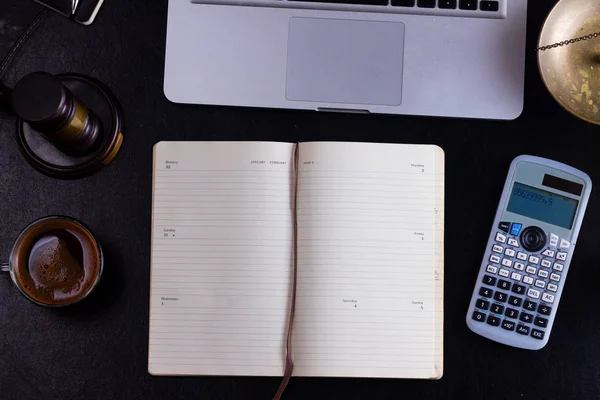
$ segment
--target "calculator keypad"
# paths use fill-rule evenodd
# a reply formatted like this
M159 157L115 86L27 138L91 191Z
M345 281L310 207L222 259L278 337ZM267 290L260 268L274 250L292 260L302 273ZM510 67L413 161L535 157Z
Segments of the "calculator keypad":
M486 273L480 285L472 319L484 323L536 339L543 340L549 321L549 317L552 312L556 294L563 279L564 263L567 259L571 246L570 242L552 233L548 234L549 241L540 251L533 253L523 251L519 241L522 224L506 222L502 222L494 236L495 242L488 251L489 263L485 269Z

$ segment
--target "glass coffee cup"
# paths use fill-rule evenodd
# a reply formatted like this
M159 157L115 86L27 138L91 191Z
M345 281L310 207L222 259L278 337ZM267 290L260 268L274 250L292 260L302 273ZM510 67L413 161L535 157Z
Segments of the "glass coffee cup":
M61 216L49 216L33 222L20 233L12 247L8 264L1 264L1 270L10 273L13 283L26 298L36 304L47 307L59 307L74 304L86 298L99 283L104 265L102 249L92 233L80 222L72 218Z

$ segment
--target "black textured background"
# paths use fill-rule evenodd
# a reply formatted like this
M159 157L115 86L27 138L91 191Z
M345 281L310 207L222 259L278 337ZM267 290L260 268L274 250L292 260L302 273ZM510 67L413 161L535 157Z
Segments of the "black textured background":
M260 140L299 141L320 140L435 143L446 151L445 375L440 381L294 378L288 388L285 399L305 399L320 393L338 399L600 399L600 315L598 311L600 203L597 193L592 195L551 339L545 350L530 352L506 347L471 334L463 320L509 163L517 155L525 153L556 159L588 172L595 182L600 182L600 164L596 143L600 128L575 119L560 108L547 93L538 74L534 50L539 30L554 1L530 1L525 111L517 121L503 122L391 116L324 114L309 112L178 105L168 102L162 92L167 0L107 0L94 26L82 27L56 14L50 14L16 58L6 77L9 85L28 72L43 70L53 73L76 72L90 75L107 83L120 99L126 116L125 145L111 167L88 179L64 182L45 177L31 168L18 152L12 117L0 114L0 258L6 259L16 234L32 220L57 212L83 220L97 234L107 254L104 281L90 299L72 309L52 310L37 307L19 295L7 275L0 277L0 399L269 399L279 385L279 378L187 377L151 377L147 371L151 180L152 145L159 140ZM41 8L30 0L0 0L0 58Z

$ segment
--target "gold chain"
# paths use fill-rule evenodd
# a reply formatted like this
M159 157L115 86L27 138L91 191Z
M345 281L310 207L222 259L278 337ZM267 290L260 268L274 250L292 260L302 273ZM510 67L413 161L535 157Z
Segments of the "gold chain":
M544 51L555 48L568 45L579 42L600 37L600 32L596 32L596 33L573 39L567 40L550 45L544 46L537 48L538 51Z

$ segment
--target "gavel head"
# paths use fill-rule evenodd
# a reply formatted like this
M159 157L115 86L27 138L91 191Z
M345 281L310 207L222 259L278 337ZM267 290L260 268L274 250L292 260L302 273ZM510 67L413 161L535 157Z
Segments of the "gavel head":
M79 101L75 96L56 76L43 72L35 72L24 77L16 85L11 94L13 110L21 119L41 134L61 151L66 154L74 156L84 155L92 149L98 140L102 130L101 123L94 113Z
M106 85L90 77L72 73L53 75L42 72L36 72L28 75L21 79L12 90L0 84L0 110L17 114L17 141L24 156L29 163L44 174L61 179L73 179L90 175L109 165L120 151L123 141L123 113L116 97Z

